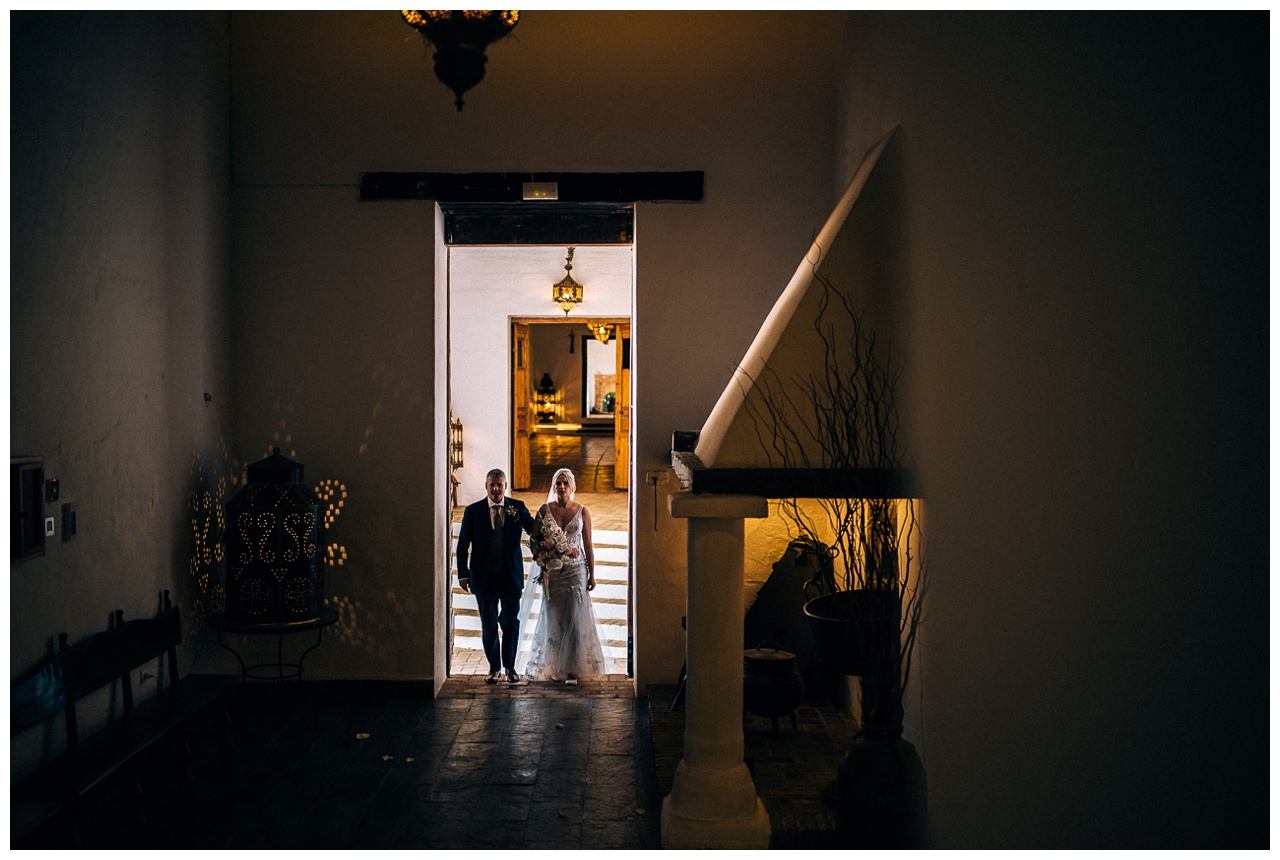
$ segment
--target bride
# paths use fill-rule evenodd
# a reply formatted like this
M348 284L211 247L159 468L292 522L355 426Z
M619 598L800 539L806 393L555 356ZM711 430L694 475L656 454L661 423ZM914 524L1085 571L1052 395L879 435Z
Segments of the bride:
M548 500L537 512L538 527L534 535L546 532L564 548L565 542L570 549L562 556L535 571L534 581L540 583L541 605L524 672L530 679L563 681L574 686L580 677L605 675L605 663L589 592L595 589L595 562L589 509L574 500L576 482L570 469L562 468L554 474ZM528 621L534 588L526 588L526 606L522 607L522 621Z

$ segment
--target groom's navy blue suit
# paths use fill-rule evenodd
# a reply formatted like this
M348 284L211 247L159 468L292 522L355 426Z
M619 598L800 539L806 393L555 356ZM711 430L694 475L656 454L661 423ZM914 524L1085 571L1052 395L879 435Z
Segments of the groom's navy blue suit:
M524 582L524 571L521 552L522 535L534 529L536 522L523 502L510 498L503 498L504 526L496 532L492 526L489 497L466 506L461 523L457 549L458 579L470 578L470 591L475 594L480 614L483 647L491 672L515 671L515 659L519 638L519 604ZM500 627L502 635L500 648L498 633Z

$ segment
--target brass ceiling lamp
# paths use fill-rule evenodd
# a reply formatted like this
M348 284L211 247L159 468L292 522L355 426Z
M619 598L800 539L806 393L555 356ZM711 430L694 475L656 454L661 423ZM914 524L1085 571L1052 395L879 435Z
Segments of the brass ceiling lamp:
M588 327L597 341L607 344L613 338L613 326L606 322L587 322Z
M583 301L583 285L575 281L570 274L574 250L574 246L568 246L565 268L566 275L552 287L552 300L559 305L567 317L575 305Z
M435 47L434 68L436 76L455 93L457 110L461 112L463 104L462 94L479 83L484 78L486 61L485 50L489 45L507 35L519 22L519 12L515 10L495 11L441 11L403 10L402 15L405 21Z

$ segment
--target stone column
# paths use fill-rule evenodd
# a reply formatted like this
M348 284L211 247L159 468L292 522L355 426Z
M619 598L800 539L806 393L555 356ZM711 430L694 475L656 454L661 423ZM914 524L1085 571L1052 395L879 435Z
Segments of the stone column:
M766 518L769 509L763 497L682 493L670 496L671 516L688 519L687 658L686 716L683 758L677 767L671 794L664 801L662 812L662 848L767 849L771 826L744 760L743 716L744 518Z

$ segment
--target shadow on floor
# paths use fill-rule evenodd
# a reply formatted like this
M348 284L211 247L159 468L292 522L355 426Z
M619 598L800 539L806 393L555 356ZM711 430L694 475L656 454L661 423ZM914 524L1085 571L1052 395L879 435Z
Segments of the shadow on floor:
M659 847L659 816L644 700L627 697L507 697L431 699L429 692L390 693L383 686L311 682L305 687L316 702L313 706L296 684L238 687L232 705L234 746L225 754L212 741L196 743L189 785L155 761L141 823L128 784L109 787L73 817L56 820L21 847L111 849L635 849Z
M651 686L646 697L633 698L626 677L611 677L572 692L561 685L484 685L481 678L450 679L435 700L426 687L330 682L239 687L231 700L233 747L223 752L211 736L194 735L191 782L177 777L169 749L140 773L148 790L139 822L130 780L106 787L77 813L54 820L16 848L61 849L651 849L659 848L661 807L683 754L684 712L670 710L676 688ZM775 735L770 719L747 714L744 719L745 751L773 829L772 848L832 848L835 823L820 791L833 779L857 725L852 717L835 707L805 705L797 709L795 728L783 719Z

